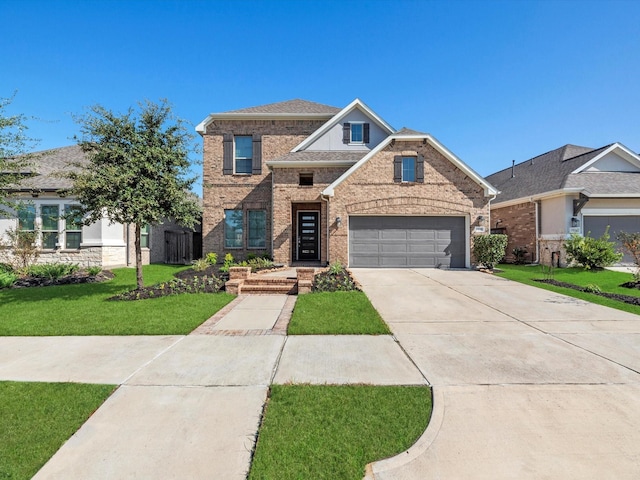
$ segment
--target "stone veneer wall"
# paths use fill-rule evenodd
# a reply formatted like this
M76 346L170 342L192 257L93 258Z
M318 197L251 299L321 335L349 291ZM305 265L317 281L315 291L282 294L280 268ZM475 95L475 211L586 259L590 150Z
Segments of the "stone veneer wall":
M122 266L126 265L125 247L105 246L107 247L87 247L79 249L69 250L46 250L41 252L36 262L37 264L54 263L65 263L78 264L82 268L97 266L107 267ZM12 255L9 251L3 251L2 261L8 260Z
M520 204L499 208L493 208L491 211L491 221L492 227L505 228L508 239L508 244L506 250L505 259L508 263L515 261L514 248L519 247L525 247L527 250L526 261L536 261L536 232L535 203L531 202L525 202Z
M204 209L202 226L203 240L203 254L210 252L217 252L221 260L229 251L236 257L244 257L247 253L265 250L270 251L273 234L271 228L273 215L272 206L272 183L271 173L264 163L289 153L292 149L324 124L325 120L216 120L207 126L206 132L203 136L204 147L203 162L203 205ZM245 225L244 232L246 245L246 211L251 209L266 210L267 242L265 249L224 249L224 209L242 209L245 213ZM260 134L262 149L262 173L258 175L223 175L223 137L226 133L237 135L247 135Z
M430 145L417 141L406 142L397 141L383 149L335 189L335 196L331 198L330 209L331 219L340 216L343 220L340 228L332 228L330 238L330 263L337 260L348 265L348 215L419 215L468 216L470 220L470 238L476 226L482 226L489 232L489 199L485 197L483 188L465 174ZM394 175L393 159L395 155L415 155L420 154L424 156L424 183L397 183L393 181ZM477 220L479 216L485 217L482 222ZM474 263L473 256L470 263Z

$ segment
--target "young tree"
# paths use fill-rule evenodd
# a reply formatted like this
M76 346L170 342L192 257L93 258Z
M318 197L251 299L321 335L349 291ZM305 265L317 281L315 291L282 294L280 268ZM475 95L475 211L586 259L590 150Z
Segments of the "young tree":
M6 113L7 106L11 104L16 94L8 98L0 98L0 212L6 211L6 207L15 207L10 198L10 190L28 170L30 162L30 156L25 152L34 146L35 141L27 136L26 116L22 114L10 115Z
M135 225L135 246L137 289L143 288L141 241L141 229L146 225L158 225L163 219L170 218L183 225L191 227L199 220L200 208L193 195L188 191L197 179L187 177L192 138L183 121L172 114L171 106L163 99L159 104L148 101L140 103L138 112L131 107L125 114L117 114L99 105L90 107L88 113L75 119L80 125L81 137L75 139L88 157L87 165L75 165L79 170L65 174L75 183L71 191L81 205L78 213L82 215L84 224L91 224L106 215L109 221Z

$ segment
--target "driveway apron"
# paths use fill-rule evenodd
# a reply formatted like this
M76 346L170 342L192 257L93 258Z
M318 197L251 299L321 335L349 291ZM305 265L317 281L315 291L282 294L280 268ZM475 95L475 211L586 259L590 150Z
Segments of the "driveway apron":
M409 452L370 465L370 479L529 479L640 478L640 317L478 272L429 269L382 270L355 269L354 274L405 350L434 388L434 412L429 427Z

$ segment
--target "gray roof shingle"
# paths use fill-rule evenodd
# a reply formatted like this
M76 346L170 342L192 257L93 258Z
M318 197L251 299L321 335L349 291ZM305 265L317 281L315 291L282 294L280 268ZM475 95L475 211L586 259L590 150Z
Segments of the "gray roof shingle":
M323 162L333 162L342 164L347 163L355 164L359 160L369 153L369 151L362 150L364 151L306 151L292 152L268 162L275 165L279 163L290 162L318 163Z
M295 99L286 101L257 106L224 112L225 113L268 114L319 114L334 115L340 111L340 108L300 99Z
M496 199L496 203L531 196L564 188L567 178L572 172L598 155L610 145L595 149L573 145L566 145L559 148L517 164L513 168L513 178L511 167L502 170L486 177L489 182L501 192Z
M30 165L31 176L24 178L15 189L23 190L39 190L52 191L71 188L72 184L70 180L56 176L60 172L70 171L73 167L70 164L78 162L82 164L87 162L86 156L78 145L73 145L34 153L31 159L29 159Z
M568 175L565 184L565 188L584 188L592 195L612 195L624 193L625 194L640 194L640 172L579 172L581 173Z

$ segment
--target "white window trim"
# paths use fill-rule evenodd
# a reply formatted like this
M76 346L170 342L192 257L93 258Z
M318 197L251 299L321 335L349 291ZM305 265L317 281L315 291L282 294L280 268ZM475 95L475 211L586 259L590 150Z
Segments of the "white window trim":
M361 121L349 121L349 135L350 133L349 145L364 145L364 124L367 122ZM362 141L353 141L353 125L361 125L362 127L361 136L362 134Z
M252 175L252 166L249 172L237 172L237 162L238 158L236 154L236 139L239 137L243 137L250 138L252 143L251 142L252 148L252 154L250 158L241 158L241 160L251 160L251 166L253 163L253 135L233 135L233 175Z
M404 156L403 154L401 164L401 183L416 183L416 179L417 175L416 173L417 165L417 157L411 156L412 155ZM412 159L413 163L413 180L405 180L404 175L405 171L404 166L404 160L407 159Z

